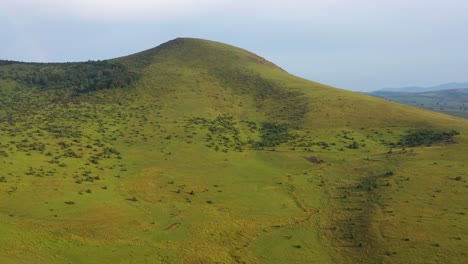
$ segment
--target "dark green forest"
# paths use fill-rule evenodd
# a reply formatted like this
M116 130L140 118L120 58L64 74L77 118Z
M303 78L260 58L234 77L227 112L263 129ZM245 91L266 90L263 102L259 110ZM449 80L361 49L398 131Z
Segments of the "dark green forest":
M44 90L51 89L70 89L74 92L79 93L84 93L97 90L117 88L132 86L139 78L139 74L123 65L119 63L107 61L92 61L77 63L52 63L48 64L30 63L7 61L0 61L0 65L5 66L0 68L0 79L8 79L13 80L25 86L38 87Z

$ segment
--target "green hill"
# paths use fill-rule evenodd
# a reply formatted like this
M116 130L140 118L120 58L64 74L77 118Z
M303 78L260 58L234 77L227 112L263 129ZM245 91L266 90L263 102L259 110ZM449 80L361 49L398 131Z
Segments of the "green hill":
M133 55L106 61L56 64L2 62L0 68L1 115L0 132L0 263L350 263L463 263L466 257L468 219L467 214L466 151L468 144L468 124L466 120L402 105L369 96L342 90L295 77L259 56L229 45L198 39L175 39L156 48Z

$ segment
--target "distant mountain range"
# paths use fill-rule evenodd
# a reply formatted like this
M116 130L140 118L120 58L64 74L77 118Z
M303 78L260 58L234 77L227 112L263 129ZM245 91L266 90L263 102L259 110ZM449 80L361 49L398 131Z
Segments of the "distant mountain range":
M426 92L433 91L448 90L453 89L468 88L468 82L459 83L455 82L449 82L451 83L447 83L429 87L424 87L412 86L397 88L385 88L378 90L374 91L377 92L383 91L390 92Z

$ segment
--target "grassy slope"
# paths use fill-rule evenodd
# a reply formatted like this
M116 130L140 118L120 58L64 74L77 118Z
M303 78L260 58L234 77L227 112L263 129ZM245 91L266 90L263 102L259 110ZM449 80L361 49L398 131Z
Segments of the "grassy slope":
M1 122L0 147L9 156L4 158L0 176L4 175L6 182L0 183L0 261L8 263L116 262L181 263L347 263L464 262L467 230L466 209L466 155L468 123L463 120L329 87L292 76L261 58L240 49L214 42L191 39L177 39L152 50L115 60L142 71L143 76L136 89L115 89L85 94L70 102L54 104L27 113L17 112L11 120ZM236 141L229 129L219 134L191 121L194 117L212 120L224 115L232 116L242 142L260 140L260 131L252 130L241 121L289 123L300 137L293 142L261 150L253 150L251 145L243 145L241 153L228 145L222 135ZM420 128L459 129L458 144L390 150L383 142L396 141L407 129ZM44 152L19 145L24 139L45 144ZM211 135L220 150L207 147L207 134ZM353 140L360 143L360 149L346 148ZM304 157L320 158L324 163L309 162ZM305 148L298 145L325 141L329 145L312 144ZM83 157L66 157L70 149ZM116 149L121 153L105 152L106 148ZM69 135L74 131L80 131L81 135ZM393 176L384 175L392 170Z

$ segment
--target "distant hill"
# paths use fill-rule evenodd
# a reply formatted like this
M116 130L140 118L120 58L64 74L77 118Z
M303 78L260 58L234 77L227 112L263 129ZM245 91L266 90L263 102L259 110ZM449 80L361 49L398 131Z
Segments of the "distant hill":
M246 50L218 42L188 38L178 38L143 52L110 60L75 63L38 63L0 62L0 263L278 263L465 263L468 244L467 171L468 121L434 112L328 86L293 76L269 61Z
M436 91L415 93L405 92L399 92L379 91L368 93L371 95L400 103L419 107L434 111L465 118L468 118L468 88L466 89L457 89Z
M461 83L451 82L452 83L447 83L434 86L430 87L423 87L413 86L397 88L386 88L374 91L377 92L385 91L394 92L422 92L437 91L441 90L458 89L468 88L468 82Z

